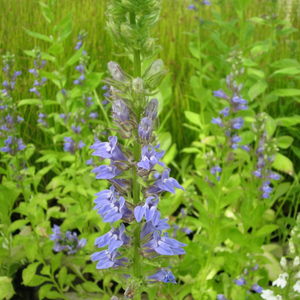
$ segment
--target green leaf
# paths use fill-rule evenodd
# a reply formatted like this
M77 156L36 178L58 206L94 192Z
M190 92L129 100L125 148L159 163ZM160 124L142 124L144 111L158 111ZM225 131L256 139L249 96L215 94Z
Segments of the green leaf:
M279 153L276 153L276 156L272 166L276 169L283 172L288 174L291 176L293 176L294 173L293 164L291 160L285 156Z
M290 136L282 136L277 139L277 145L279 148L286 149L290 147L293 142L294 139Z
M63 28L59 34L58 38L58 42L61 42L67 38L71 33L73 29L72 17L72 13L71 13L64 19L68 19L65 21L67 22L65 26ZM64 21L63 19L62 21Z
M54 255L51 259L51 270L53 274L56 270L57 270L60 265L62 257L62 252L58 252L60 253Z
M245 236L237 229L230 229L228 232L228 238L233 242L239 245L247 247L248 245L249 247L249 243Z
M63 284L64 285L67 274L67 269L64 265L60 270L58 276L58 281L61 288L63 288Z
M42 104L41 100L37 99L22 99L24 100L20 100L17 106L20 107L20 106L29 105L34 105L39 106L37 105Z
M258 96L265 92L268 86L267 82L265 80L261 80L255 84L249 89L248 94L252 102L257 96Z
M275 192L273 197L273 201L277 200L277 199L285 194L289 189L291 185L291 183L289 182L286 182L282 183L277 186L276 187Z
M98 287L99 286L95 283L90 281L87 281L82 284L82 285L84 289L88 292L93 292L98 293L103 291Z
M288 68L292 67L296 67L300 68L300 65L298 61L294 59L283 59L272 63L270 66L270 67L280 69Z
M95 72L88 74L86 77L85 86L86 86L92 90L96 89L99 85L100 84L102 79L103 73L96 73Z
M58 32L61 29L67 26L68 24L68 23L72 22L72 12L71 12L63 18L54 28L54 32Z
M296 125L300 123L300 116L296 115L296 116L287 117L279 118L276 119L276 122L278 126L289 127L295 126Z
M52 54L56 56L62 53L63 53L64 49L64 48L60 43L56 43L52 45L51 44L51 48L50 46L47 51Z
M37 267L42 263L38 262L35 262L37 263L30 264L27 268L23 270L22 274L23 284L26 285L31 281L34 276L36 272Z
M45 281L49 281L49 278L48 277L32 274L34 275L32 279L27 284L27 286L29 286L33 287L38 286L45 282Z
M43 40L48 42L53 43L53 40L49 37L45 35L38 33L32 31L25 28L23 28L26 32L29 35L35 38Z
M300 74L300 69L295 67L289 67L291 68L286 68L275 71L270 77L278 76L280 75L285 76L289 76L287 75L291 76Z
M260 80L264 78L265 78L265 73L261 70L256 69L252 68L248 68L247 71L247 72L249 76L250 77L251 77L255 79Z
M277 89L273 91L269 94L271 94L281 97L289 97L300 96L300 89Z
M50 61L55 62L55 57L54 57L47 53L43 52L41 52L41 58L45 60L49 60ZM31 50L24 50L24 53L29 56L35 58L36 56L35 52L34 52Z
M262 237L270 235L271 233L277 229L278 229L278 226L274 224L270 224L272 225L266 225L261 228L256 232L255 236L258 237Z
M192 123L200 127L201 128L203 127L201 122L200 119L200 115L196 113L189 111L184 111L185 117Z
M26 240L25 247L26 255L31 262L35 262L34 261L37 257L38 251L38 247L37 243L31 242L33 241L28 240L27 242Z
M64 67L64 69L67 67L72 65L78 61L82 54L84 50L84 44L71 58L67 61Z
M17 220L15 221L10 225L8 230L9 232L13 232L18 229L26 225L29 221L27 220Z
M273 136L274 132L275 132L276 128L277 127L276 122L272 117L268 115L267 117L268 117L266 124L266 129L267 133L269 136Z
M13 296L14 292L15 294L13 286L11 281L13 280L8 277L0 277L0 299L9 299Z

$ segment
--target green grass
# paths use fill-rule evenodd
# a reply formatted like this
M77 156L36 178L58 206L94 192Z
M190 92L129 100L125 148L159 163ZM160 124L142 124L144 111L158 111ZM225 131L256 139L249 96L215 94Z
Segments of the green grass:
M153 34L158 37L158 43L164 48L160 55L170 73L172 92L170 103L163 109L162 118L173 108L170 119L166 123L166 130L170 131L173 137L173 142L177 144L178 150L188 146L198 135L186 129L182 124L186 122L183 112L188 110L200 113L200 104L189 99L192 93L189 83L190 78L196 71L186 59L192 57L188 48L190 36L183 33L192 31L196 26L194 13L186 8L190 1L176 0L162 0L162 8L161 19ZM51 34L49 25L42 16L40 7L35 0L0 0L1 11L0 16L0 53L4 54L7 50L16 54L16 68L24 73L18 83L18 91L16 95L16 100L32 98L29 92L33 79L27 70L33 66L33 60L26 56L22 50L30 50L37 45L43 50L50 46L45 42L36 40L26 34L23 28L49 35ZM96 61L96 71L101 72L106 71L106 65L109 60L117 60L125 70L132 69L131 62L126 58L116 58L111 52L118 53L118 49L114 48L105 28L105 12L106 0L57 0L55 11L55 18L58 23L68 12L73 11L73 20L74 26L72 34L65 42L65 51L62 58L65 61L73 54L77 36L81 29L85 29L88 33L86 49L92 61ZM267 61L259 61L261 68L267 68L269 63L284 58L294 58L300 61L299 40L299 31L287 37L280 37L278 46ZM224 20L237 20L236 27L245 26L246 22L240 22L233 8L232 1L218 1L224 3L220 6L205 7L202 11L202 18L209 21L212 17L212 9L220 11ZM269 106L268 111L272 117L277 117L286 114L288 108L289 115L300 114L299 102L280 100L276 104ZM35 108L27 107L24 113L27 121L26 136L33 141L38 141L42 133L35 128L36 121ZM253 0L246 12L245 19L270 13L270 8L265 1ZM245 56L248 57L247 48L255 42L266 40L270 35L270 30L265 27L256 27L254 36L244 44ZM239 43L238 37L232 34L221 37L223 42L231 48ZM283 77L273 81L269 89L287 87L289 83L289 78ZM210 70L220 79L224 78L226 74L223 70ZM55 91L47 86L47 98L52 100L55 96ZM292 23L295 28L300 28L300 20L292 15ZM201 39L204 43L211 33L204 30L201 34ZM299 85L299 80L293 80L294 89ZM205 50L205 55L216 55ZM3 74L0 74L0 81L3 81ZM296 157L289 153L295 162ZM47 67L51 72L50 63ZM71 70L71 75L75 72Z

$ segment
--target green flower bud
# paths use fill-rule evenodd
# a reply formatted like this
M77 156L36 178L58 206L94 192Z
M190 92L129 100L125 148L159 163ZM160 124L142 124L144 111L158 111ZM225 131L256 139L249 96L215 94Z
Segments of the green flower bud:
M130 80L131 82L131 77L123 71L119 65L115 62L111 61L108 64L108 68L114 80L123 83L128 83Z
M153 76L162 71L164 65L162 60L161 59L157 59L159 60L154 61L150 66L145 72L142 77L143 79L147 79Z
M106 27L109 33L112 40L116 45L121 47L123 46L122 42L122 38L120 34L119 33L119 26L115 24L111 19L108 23L107 21L107 25Z
M135 92L139 92L143 90L144 84L144 80L143 82L142 78L138 77L134 79L133 79L132 83L132 87Z
M139 37L140 36L138 30L136 26L134 25L123 23L122 23L120 27L121 32L122 36L126 39L137 40Z

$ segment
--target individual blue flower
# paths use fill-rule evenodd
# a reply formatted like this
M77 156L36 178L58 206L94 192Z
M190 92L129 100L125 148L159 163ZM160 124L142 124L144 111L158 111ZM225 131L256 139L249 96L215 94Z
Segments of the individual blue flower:
M84 144L82 140L80 140L77 147L79 149L81 149L86 146L85 143Z
M248 152L252 149L251 148L248 144L246 145L242 145L241 148L246 151Z
M108 252L111 253L115 250L122 246L124 244L129 244L130 238L124 233L125 229L125 227L123 223L122 223L120 228L116 228L112 227L112 229L107 233L102 236L97 238L95 241L95 245L96 245L100 248L104 247L108 245Z
M79 124L76 128L76 126L74 123L71 127L72 131L76 134L80 134L81 132L81 127Z
M111 253L110 254L108 250L104 250L99 252L97 252L91 255L91 260L94 261L98 261L97 265L96 266L97 269L106 269L112 267L124 266L124 262L125 262L129 261L125 258L116 259L121 255L117 252L117 249L116 249Z
M93 202L97 204L94 209L98 209L103 206L111 203L116 201L119 197L119 193L116 192L114 186L111 186L109 190L104 190L97 193L94 195L99 196Z
M129 109L123 100L115 100L112 106L113 117L118 121L127 123L130 119L130 113Z
M44 76L39 83L36 79L33 85L34 86L40 86L41 87L47 80L46 76L45 78Z
M205 5L209 5L207 6L211 5L211 2L207 0L205 0L200 4Z
M152 131L153 124L152 119L151 119L148 117L144 117L140 122L139 126L138 127L138 134L140 138L144 141L149 141L150 135Z
M77 43L75 48L73 49L78 50L82 47L83 43L83 38L81 34L79 32L79 35L77 39L79 40Z
M53 234L51 235L49 235L51 241L61 240L62 238L61 234L61 230L60 226L58 226L54 224L53 229L52 227Z
M98 167L97 167L91 171L94 173L99 173L96 175L96 179L110 179L115 177L121 175L121 171L117 169L117 167L113 165L102 165Z
M215 166L211 168L210 173L216 177L219 182L220 180L220 176L217 175L217 173L221 173L222 171L222 169L218 164L216 165Z
M84 66L82 65L78 65L80 66L77 66L74 68L82 74L84 74Z
M145 117L147 117L153 120L156 118L158 109L158 100L155 98L151 100L148 104L145 110Z
M197 9L193 3L189 5L188 8L190 10L195 10L196 12Z
M170 170L168 167L162 174L157 177L157 179L152 186L147 189L147 193L150 194L158 194L164 192L162 191L167 191L172 193L175 194L175 189L174 187L181 189L184 191L184 188L179 184L177 180L171 177L169 177Z
M232 128L237 130L242 128L242 127L244 123L244 121L242 117L237 117L239 118L235 118L231 120L231 124Z
M269 177L268 175L269 179L277 180L280 180L281 176L275 172L271 171L270 170Z
M39 78L39 74L37 72L35 68L31 69L29 69L29 73L35 74L33 75L37 78Z
M110 203L99 208L97 212L98 213L103 217L103 222L106 223L108 222L111 223L115 222L121 219L123 215L122 214L123 208L125 208L125 201L124 197L120 197L119 200Z
M159 149L159 145L158 145L154 148L153 146L149 145L145 145L142 149L142 153L140 162L136 163L138 167L143 169L148 170L152 169L156 164L158 164L164 167L165 165L164 163L159 161L164 155L165 153L165 151ZM160 152L156 152L155 148L159 150Z
M215 97L222 98L226 100L230 99L229 98L225 92L221 89L217 90L219 91L213 91Z
M152 233L157 230L161 233L164 230L166 230L170 228L169 224L165 221L168 221L168 218L160 219L161 215L162 214L158 211L156 211L152 220L148 222L145 222L141 232L140 237L141 240L145 238L148 234Z
M91 112L89 116L89 118L94 119L98 118L99 116L100 115L96 112Z
M86 165L93 165L93 161L94 163L93 158L92 158L88 160L86 160Z
M226 107L222 110L221 110L219 114L222 115L223 113L224 117L227 117L228 116L230 111L230 107Z
M239 278L241 279L235 280L234 279L234 283L238 285L239 286L246 285L247 283L244 278L244 277Z
M226 297L222 294L218 294L217 297L218 300L227 300L227 298L224 298Z
M258 169L253 172L253 173L255 177L262 178L261 168L258 168Z
M224 127L223 120L219 117L215 118L213 117L211 122L212 124L216 124L221 127Z
M97 156L104 158L108 158L112 160L113 161L129 161L123 153L119 144L117 141L117 137L115 136L111 136L108 138L108 142L102 142L98 140L91 147L90 145L90 149L97 150L92 153L92 155Z
M38 88L34 87L29 90L29 91L35 93L39 98L41 95L37 89Z
M193 232L190 228L186 227L184 228L183 228L180 230L188 235L192 233Z
M177 284L175 280L175 276L174 276L169 268L163 268L159 270L154 274L150 276L147 276L147 280L149 280L149 283L161 282L168 283L172 283Z
M85 80L85 76L83 75L82 75L77 79L72 82L76 85L83 85L83 84Z
M187 253L181 248L187 245L169 237L167 233L164 234L164 236L161 236L158 231L154 231L152 238L149 242L143 245L142 247L147 248L149 248L153 250L157 253L161 255L178 255Z
M20 123L24 121L24 118L23 118L19 116L17 116L17 122Z
M76 144L74 140L70 137L65 137L64 140L65 144L64 142L64 150L65 152L69 152L73 154L75 153L76 149Z
M173 237L176 238L177 236L177 232L180 228L178 225L174 224L172 225L174 229L173 232Z
M147 198L144 205L142 206L137 206L134 210L134 214L137 222L140 222L142 219L144 215L147 222L151 221L157 209L157 206L159 202L159 198L156 196L156 200L154 201L152 201L155 197L151 196Z
M260 293L258 294L262 293L263 289L264 288L260 287L256 282L255 284L251 286L251 289L257 293Z

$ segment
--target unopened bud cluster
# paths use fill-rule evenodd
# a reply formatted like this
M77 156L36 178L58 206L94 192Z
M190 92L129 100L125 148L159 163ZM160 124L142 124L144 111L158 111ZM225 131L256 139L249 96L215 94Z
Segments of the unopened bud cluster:
M108 20L107 25L107 29L115 45L125 49L128 54L132 53L135 50L139 50L141 53L142 60L149 59L161 51L161 47L156 45L155 39L150 36L149 30L155 26L159 19L161 7L160 6L160 0L123 0L121 5L120 0L110 0L107 9L106 13Z

